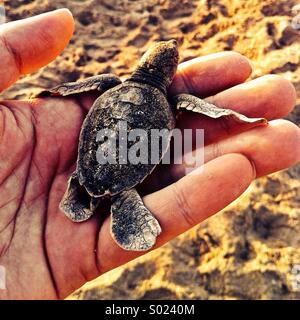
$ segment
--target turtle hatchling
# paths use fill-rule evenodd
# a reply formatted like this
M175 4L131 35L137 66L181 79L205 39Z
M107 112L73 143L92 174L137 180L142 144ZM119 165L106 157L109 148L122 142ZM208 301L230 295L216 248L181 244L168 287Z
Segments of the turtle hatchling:
M214 119L228 117L233 121L244 123L254 126L266 123L266 119L258 118L250 118L228 109L222 109L195 96L188 94L180 94L171 98L166 94L176 72L179 58L177 40L155 42L143 56L133 73L123 82L116 76L112 74L104 74L88 78L84 80L60 85L42 93L55 96L66 96L90 91L99 92L99 96L94 102L83 123L80 134L76 169L69 178L67 189L60 203L60 208L68 218L75 222L83 222L91 217L99 205L101 198L109 196L111 204L111 233L117 244L125 250L142 251L152 248L155 244L157 236L161 233L161 228L159 223L152 213L145 207L136 187L151 173L167 151L168 145L160 146L157 163L133 163L124 160L123 153L117 148L114 154L110 154L110 142L120 139L119 122L126 123L127 137L135 129L142 129L150 135L151 129L168 129L170 133L176 126L176 112L195 112ZM106 156L115 158L115 162L102 163L99 159L99 151L106 152ZM127 145L128 149L142 141L130 141L128 137ZM146 150L151 150L151 139L143 141L147 144ZM107 138L101 139L98 132L107 132Z

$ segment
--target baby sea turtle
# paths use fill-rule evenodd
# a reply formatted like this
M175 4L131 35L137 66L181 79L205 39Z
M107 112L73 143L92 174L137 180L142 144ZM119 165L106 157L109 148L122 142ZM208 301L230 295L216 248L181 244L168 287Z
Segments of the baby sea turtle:
M81 222L91 217L99 204L99 200L109 194L111 201L111 233L118 245L127 250L141 251L150 249L155 243L157 237L161 231L160 225L153 215L144 205L142 200L135 187L145 179L153 170L157 164L127 163L120 164L121 156L118 148L115 155L117 163L101 164L97 158L97 149L110 150L107 145L108 140L100 140L97 134L101 129L109 129L109 134L115 139L119 138L118 125L120 121L126 121L128 134L134 129L142 129L148 132L152 129L167 129L171 131L175 127L176 111L186 111L199 113L212 118L229 117L234 121L248 123L254 126L265 123L265 119L258 118L252 119L246 117L231 110L223 109L217 107L189 94L180 94L168 100L167 91L177 70L178 62L178 49L176 40L156 42L143 56L137 67L131 76L123 82L116 76L112 74L105 74L93 77L77 82L62 84L48 91L47 94L65 96L95 90L99 90L99 96L90 110L83 123L80 135L76 170L69 179L67 189L60 204L60 208L72 221ZM159 152L159 161L166 151L168 146L163 146ZM128 148L136 143L128 140ZM146 142L149 150L151 142Z

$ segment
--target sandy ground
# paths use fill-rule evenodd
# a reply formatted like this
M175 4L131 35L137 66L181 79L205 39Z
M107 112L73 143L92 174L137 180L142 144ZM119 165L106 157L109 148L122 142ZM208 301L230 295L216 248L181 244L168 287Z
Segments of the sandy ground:
M76 32L69 46L59 58L46 68L21 80L3 95L7 98L23 98L43 88L47 88L65 81L71 81L104 72L113 72L123 77L131 72L138 58L153 40L175 38L181 42L181 61L199 56L224 50L234 50L242 53L253 61L253 78L269 73L279 74L293 82L300 98L300 33L290 27L292 16L291 8L299 1L268 0L264 1L252 0L106 0L83 1L11 0L6 2L8 20L16 20L61 7L68 7L73 13L76 20ZM293 274L300 262L300 165L289 170L256 180L243 197L217 215L163 247L137 260L110 272L87 284L72 295L71 299L270 299L300 299L300 294L293 285L295 278ZM298 107L288 118L299 125L300 121L300 112Z

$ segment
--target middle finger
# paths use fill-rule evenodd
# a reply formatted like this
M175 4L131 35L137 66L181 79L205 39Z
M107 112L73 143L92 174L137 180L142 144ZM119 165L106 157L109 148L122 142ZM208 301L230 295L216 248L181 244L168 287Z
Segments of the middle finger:
M226 90L206 99L207 101L216 105L222 108L228 108L236 111L253 118L262 117L271 120L280 118L288 114L294 107L296 100L296 92L294 86L287 80L278 76L272 75L268 75L236 86ZM191 112L183 112L179 117L177 123L177 127L181 129L195 129L199 128L204 129L205 139L205 145L209 144L226 137L232 134L231 129L226 120L222 119L212 119L202 115ZM239 132L244 128L241 126Z

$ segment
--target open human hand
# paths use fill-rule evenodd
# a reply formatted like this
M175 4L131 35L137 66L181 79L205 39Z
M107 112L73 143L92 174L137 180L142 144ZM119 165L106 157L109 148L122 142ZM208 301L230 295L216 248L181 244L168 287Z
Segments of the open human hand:
M109 228L109 216L102 222L99 215L104 214L102 207L89 221L78 224L72 222L59 210L58 205L65 191L68 178L75 166L79 133L82 122L95 97L89 93L65 98L58 97L42 98L23 101L1 101L0 106L0 265L6 269L6 290L0 290L0 299L48 299L63 298L88 281L142 254L122 250L112 239ZM177 124L179 128L203 128L205 132L205 163L198 173L181 177L180 173L171 166L160 166L141 186L141 191L146 194L143 199L145 204L158 220L163 230L156 243L158 247L219 211L242 194L255 178L292 166L300 160L300 130L296 125L284 120L277 120L290 112L295 103L296 96L294 87L287 81L277 76L266 76L244 83L251 73L251 68L246 58L235 52L225 52L195 59L181 64L170 90L172 94L187 92L203 97L221 107L234 109L250 117L266 117L270 125L232 134L223 121L213 121L201 115L182 115ZM30 73L47 64L61 52L72 36L74 25L72 16L68 10L63 9L17 22L12 22L0 27L0 90L2 91L14 83L20 75Z

